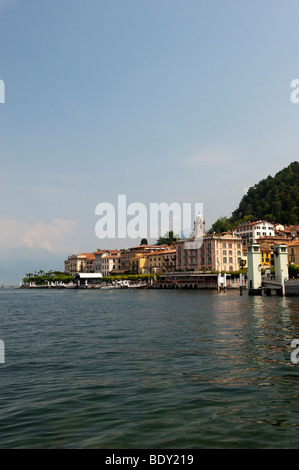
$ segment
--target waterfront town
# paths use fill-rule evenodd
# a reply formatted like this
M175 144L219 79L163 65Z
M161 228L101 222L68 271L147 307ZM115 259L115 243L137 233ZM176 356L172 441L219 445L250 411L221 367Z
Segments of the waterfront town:
M260 269L274 268L274 253L276 245L286 245L288 257L287 259L288 265L299 265L299 226L288 226L263 220L241 224L235 227L231 232L206 234L204 218L198 215L194 223L194 229L189 239L177 239L170 244L164 244L150 245L142 242L139 246L134 246L127 249L114 250L100 249L91 253L84 253L70 255L64 262L64 273L92 282L100 277L109 276L142 275L157 275L162 281L167 279L167 273L174 273L178 276L182 276L182 273L191 274L197 273L203 275L219 273L227 273L229 278L234 273L247 269L247 246L254 244L259 244L260 260ZM192 248L192 243L198 230L202 231L203 235L201 244Z

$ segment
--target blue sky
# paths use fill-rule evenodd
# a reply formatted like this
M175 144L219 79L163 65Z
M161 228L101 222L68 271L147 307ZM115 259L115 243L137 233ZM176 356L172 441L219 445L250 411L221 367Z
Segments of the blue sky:
M203 203L207 228L220 216L231 214L248 188L298 159L298 142L299 106L290 102L290 82L299 76L298 23L299 5L297 0L252 0L248 2L237 0L81 0L0 0L0 77L5 83L5 104L0 104L0 252L0 283L18 283L26 272L42 269L63 269L63 260L72 252L95 251L98 247L117 248L138 244L131 240L99 240L95 234L95 207L102 202L116 203L118 194L126 194L128 203L175 202Z

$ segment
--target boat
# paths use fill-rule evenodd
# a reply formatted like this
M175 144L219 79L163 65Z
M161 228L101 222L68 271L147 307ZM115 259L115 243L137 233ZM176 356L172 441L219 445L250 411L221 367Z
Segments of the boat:
M107 286L101 286L101 290L106 289L118 289L121 287L114 285L109 285Z

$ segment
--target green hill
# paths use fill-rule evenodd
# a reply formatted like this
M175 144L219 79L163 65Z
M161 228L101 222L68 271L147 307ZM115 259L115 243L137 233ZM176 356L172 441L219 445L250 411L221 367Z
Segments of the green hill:
M295 161L285 168L277 173L274 177L270 176L262 180L257 184L249 189L246 195L244 195L238 207L232 214L230 218L226 217L222 217L215 222L209 232L220 232L228 230L242 222L252 221L265 219L272 222L290 225L299 225L299 162Z

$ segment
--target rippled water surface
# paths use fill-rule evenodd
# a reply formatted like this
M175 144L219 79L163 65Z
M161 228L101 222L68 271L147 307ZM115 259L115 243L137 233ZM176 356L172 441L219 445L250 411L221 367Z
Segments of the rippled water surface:
M299 337L299 298L259 297L240 296L238 290L219 294L214 291L138 290L85 291L0 289L0 338L5 342L5 364L0 366L0 448L102 448L106 449L187 448L299 448L299 364L293 364L290 357L292 340Z

